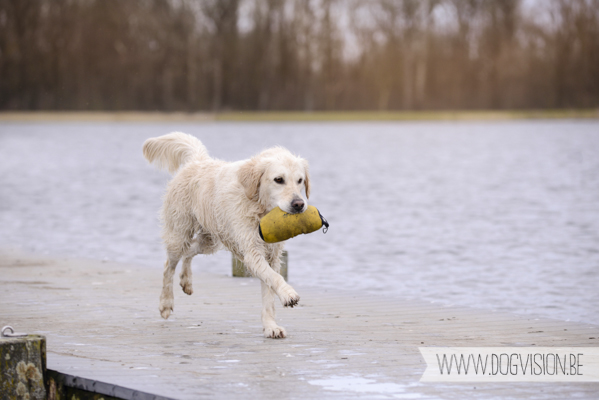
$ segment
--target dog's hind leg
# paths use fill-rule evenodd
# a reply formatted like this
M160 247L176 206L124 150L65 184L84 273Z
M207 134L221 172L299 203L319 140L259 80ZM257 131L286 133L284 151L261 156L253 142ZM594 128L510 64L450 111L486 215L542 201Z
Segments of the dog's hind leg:
M168 319L174 307L173 284L173 276L180 257L171 253L168 253L168 257L165 263L163 278L163 286L160 298L159 310L163 319Z
M211 254L217 251L221 247L210 235L203 233L199 233L191 244L188 250L183 256L182 269L180 276L180 284L184 292L189 295L193 294L192 281L191 260L198 254Z
M182 271L180 275L180 284L184 292L190 296L193 292L192 281L192 277L191 262L194 256L201 253L201 236L198 236L192 243L187 253L184 255L182 263Z
M184 258L183 257L182 266L182 271L180 275L180 284L184 293L190 295L193 293L192 280L192 276L191 263L193 256L189 256Z
M194 230L197 226L197 222L190 215L179 213L176 208L168 208L166 199L162 213L165 224L163 228L163 238L167 252L167 260L165 264L163 280L163 286L160 298L159 310L163 318L167 319L172 312L174 307L173 284L173 277L178 263L181 258L184 257L183 267L184 271L190 272L190 267L191 259L196 253L197 245L193 239L194 235Z

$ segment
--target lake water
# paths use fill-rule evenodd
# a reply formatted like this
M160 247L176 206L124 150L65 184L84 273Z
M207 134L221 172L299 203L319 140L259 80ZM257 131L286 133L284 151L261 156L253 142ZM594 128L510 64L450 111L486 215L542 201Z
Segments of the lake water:
M331 224L328 234L318 232L288 240L291 284L346 289L557 318L599 323L599 121L527 121L517 122L324 123L245 123L159 124L107 123L0 124L0 246L16 246L33 253L122 261L162 269L164 255L157 217L168 175L147 164L140 153L143 140L177 130L199 136L213 157L231 161L247 158L265 148L280 144L311 161L312 193L310 203L318 207ZM194 258L194 269L230 275L230 253L222 252L215 256Z

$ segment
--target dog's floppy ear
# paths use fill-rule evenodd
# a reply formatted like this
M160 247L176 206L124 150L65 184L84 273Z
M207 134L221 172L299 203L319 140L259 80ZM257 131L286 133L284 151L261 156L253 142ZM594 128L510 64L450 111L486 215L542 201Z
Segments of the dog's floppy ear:
M305 186L306 198L309 199L310 191L310 182L309 165L307 161L308 160L303 160L303 162L305 173L305 182L304 180Z
M243 187L246 195L250 200L258 200L259 196L260 180L265 171L265 167L261 164L255 156L239 168L238 174L238 178Z

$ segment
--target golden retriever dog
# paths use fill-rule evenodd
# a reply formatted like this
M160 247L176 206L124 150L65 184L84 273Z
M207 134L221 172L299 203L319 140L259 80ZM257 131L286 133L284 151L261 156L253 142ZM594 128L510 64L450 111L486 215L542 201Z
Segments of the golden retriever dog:
M196 254L212 254L224 247L242 261L253 275L260 279L263 305L262 320L265 338L286 338L286 330L275 323L274 294L278 296L285 308L297 305L300 298L295 290L280 275L280 257L283 250L283 243L269 244L261 239L258 228L260 219L276 206L288 213L300 213L306 211L310 188L310 181L307 161L280 147L270 148L249 159L231 163L211 158L203 144L193 136L178 132L146 140L143 146L143 154L148 161L166 169L174 175L167 188L161 213L163 228L163 239L167 252L159 310L163 318L167 319L173 311L174 304L173 289L173 277L178 262L182 258L182 271L180 275L180 284L185 294L192 295L192 284L191 261Z

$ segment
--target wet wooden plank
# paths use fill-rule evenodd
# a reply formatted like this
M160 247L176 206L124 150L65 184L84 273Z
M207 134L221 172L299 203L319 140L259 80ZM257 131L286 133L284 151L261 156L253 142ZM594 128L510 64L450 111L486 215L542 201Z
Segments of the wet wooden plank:
M175 312L167 322L159 317L158 307L162 270L94 261L53 258L40 258L4 251L0 256L0 324L11 324L16 330L45 335L47 340L48 368L72 375L177 399L219 398L344 398L362 398L403 396L411 398L563 398L570 397L593 398L599 390L598 383L556 384L523 383L519 384L476 384L418 383L426 366L418 350L418 346L598 346L599 326L455 307L446 307L414 300L369 296L359 293L296 287L301 296L300 307L292 309L277 308L278 322L288 330L289 337L281 340L263 339L260 318L260 285L256 279L208 275L194 269L194 294L188 297L175 284Z

